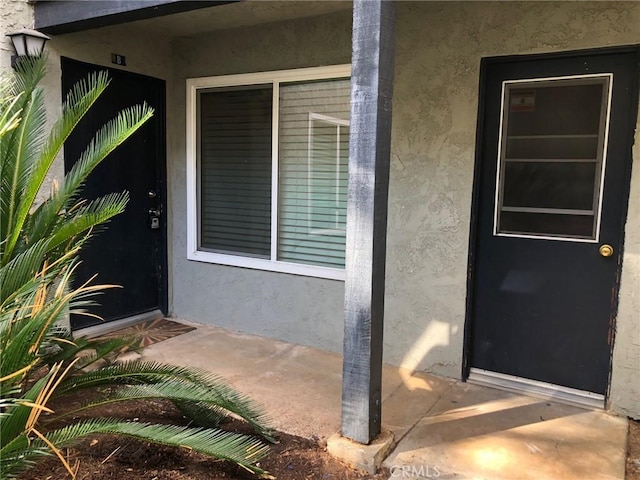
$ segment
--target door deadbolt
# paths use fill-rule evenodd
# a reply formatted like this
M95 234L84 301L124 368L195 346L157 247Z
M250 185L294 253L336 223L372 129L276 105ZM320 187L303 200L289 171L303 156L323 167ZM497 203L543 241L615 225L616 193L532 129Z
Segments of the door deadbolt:
M601 256L606 257L610 257L613 255L614 251L612 246L607 244L604 244L599 247L599 252Z
M159 229L160 227L160 220L159 218L161 214L161 212L159 208L152 208L148 210L148 213L150 217L150 228L153 229Z

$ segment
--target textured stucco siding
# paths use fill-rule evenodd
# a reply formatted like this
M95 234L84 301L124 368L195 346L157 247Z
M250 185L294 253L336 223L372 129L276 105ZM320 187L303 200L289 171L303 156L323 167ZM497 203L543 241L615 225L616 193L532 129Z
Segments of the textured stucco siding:
M472 191L480 59L484 56L551 52L640 42L640 5L634 3L468 2L399 2L398 14L391 181L390 187L384 358L386 362L459 378L462 358L471 196ZM179 317L341 351L343 287L339 282L186 261L186 212L184 142L184 78L333 64L350 61L350 18L342 13L327 16L200 35L173 42L175 81L170 99L176 116L170 129L170 172L174 210L173 267L173 311ZM640 300L638 293L640 219L639 176L635 173L628 233L611 399L618 411L637 411Z
M453 376L460 375L464 327L467 255L473 173L480 58L487 56L549 52L635 43L640 42L640 3L509 2L501 3L435 3L399 4L394 102L393 144L389 219L385 348L388 361ZM639 380L638 345L640 309L638 303L638 255L629 254L637 244L637 238L627 242L618 328L630 334L635 328L635 345L631 336L617 335L611 399L615 410L640 413L637 392ZM631 203L630 219L637 225L640 202ZM636 199L640 185L636 171L631 197ZM628 278L634 271L637 279Z
M612 363L612 372L609 403L612 409L640 420L640 115L636 126L635 141L633 152L634 163L632 171L631 189L629 201L629 209L626 226L623 265L619 298L619 308L617 318L617 326Z
M479 58L487 56L549 52L635 43L640 42L640 3L599 3L573 2L437 3L399 4L389 222L385 345L387 361L453 376L460 375L464 323L467 256L478 96ZM619 334L616 339L611 400L614 409L639 415L640 361L640 330L638 231L640 227L639 175L636 169L633 181L618 323ZM636 144L634 151L636 162L640 155Z
M282 23L269 24L245 29L229 30L179 39L173 43L175 81L169 96L170 109L173 113L168 128L170 186L174 212L172 248L173 282L172 312L179 317L336 351L342 351L344 283L337 281L202 263L186 260L187 247L185 134L185 78L349 63L351 54L351 11L340 13Z
M34 17L33 16L33 9L27 2L27 0L1 0L0 5L0 72L5 72L11 69L11 56L15 53L10 40L5 34L25 28L33 28Z

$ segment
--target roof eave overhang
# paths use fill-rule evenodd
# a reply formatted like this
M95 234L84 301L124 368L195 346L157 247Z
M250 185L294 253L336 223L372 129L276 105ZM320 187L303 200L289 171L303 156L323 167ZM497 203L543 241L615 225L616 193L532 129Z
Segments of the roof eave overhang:
M35 29L46 34L57 35L141 20L236 2L241 0L200 0L196 1L180 0L96 0L88 1L66 0L38 0L34 2Z

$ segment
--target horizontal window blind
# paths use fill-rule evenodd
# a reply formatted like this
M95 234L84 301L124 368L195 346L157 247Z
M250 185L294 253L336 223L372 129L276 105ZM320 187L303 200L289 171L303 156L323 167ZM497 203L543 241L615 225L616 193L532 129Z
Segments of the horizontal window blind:
M278 260L339 268L343 268L345 247L350 99L350 81L348 79L280 85L279 138Z
M200 220L199 247L205 250L266 258L270 258L271 230L271 153L272 131L272 86L264 86L207 90L200 92L198 98L199 118L199 212Z

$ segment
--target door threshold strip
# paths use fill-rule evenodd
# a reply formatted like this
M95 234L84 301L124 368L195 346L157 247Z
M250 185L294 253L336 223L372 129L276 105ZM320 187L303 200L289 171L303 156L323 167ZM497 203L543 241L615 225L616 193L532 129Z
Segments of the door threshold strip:
M469 383L525 394L530 396L553 400L559 402L594 409L604 409L605 403L605 399L604 395L594 393L548 383L485 370L471 367L468 379Z
M100 324L85 328L73 331L74 337L87 337L91 338L104 335L120 329L146 321L161 318L165 315L158 309L113 321L100 323Z

